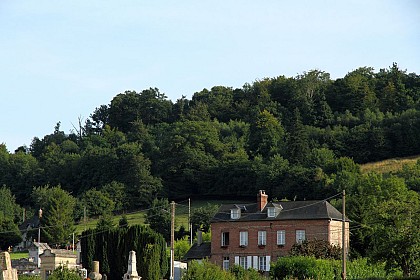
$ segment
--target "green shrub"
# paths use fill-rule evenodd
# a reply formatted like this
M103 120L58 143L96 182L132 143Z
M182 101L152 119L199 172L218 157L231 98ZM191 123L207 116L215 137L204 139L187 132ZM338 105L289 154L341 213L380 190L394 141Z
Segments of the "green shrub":
M222 279L225 280L236 280L234 275L228 272L223 270L218 266L208 261L204 261L200 263L196 261L189 262L187 273L182 277L182 280L218 280Z
M341 261L337 260L315 259L314 257L294 256L280 258L272 267L270 274L275 279L296 279L300 280L309 279L328 280L341 278ZM367 259L358 259L347 262L347 279L391 279L402 275L401 271L397 271L392 274L387 275L384 264L369 264Z
M56 269L55 269L51 275L49 276L48 277L49 280L81 280L83 279L76 271L67 269L67 268L60 267Z
M38 276L22 275L18 275L18 279L21 280L39 280L42 279Z
M271 273L272 276L277 279L285 279L288 277L292 277L301 280L313 278L314 279L335 279L340 276L340 270L339 263L336 261L325 260L321 259L317 259L313 257L296 256L292 257L287 257L281 258L272 266Z
M347 278L350 279L384 279L396 277L402 275L402 273L398 271L387 275L385 268L385 263L374 263L370 264L366 258L360 258L347 262Z
M235 279L240 280L262 280L266 279L256 270L251 268L249 269L245 269L237 265L236 265L230 269L230 271L235 277Z

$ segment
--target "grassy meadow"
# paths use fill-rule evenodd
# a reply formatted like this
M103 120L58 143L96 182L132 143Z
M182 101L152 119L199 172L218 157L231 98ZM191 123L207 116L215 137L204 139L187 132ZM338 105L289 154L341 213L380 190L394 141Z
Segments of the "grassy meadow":
M176 203L175 214L175 226L178 230L182 225L186 229L188 229L188 200L184 200ZM147 213L147 209L130 212L125 214L129 225L141 225L145 224L145 214ZM234 201L230 200L191 200L191 212L195 209L205 206L208 204L217 205L233 203L237 203L238 200ZM95 228L98 221L98 219L88 219L86 224L82 222L76 225L76 234L79 235L86 229L91 229ZM118 215L113 215L113 224L117 226L119 221L124 214Z
M381 161L363 164L361 165L361 169L362 173L366 173L373 172L385 174L401 170L404 165L412 165L416 164L417 161L420 160L420 155L416 155L418 156L414 156L402 158L394 158Z

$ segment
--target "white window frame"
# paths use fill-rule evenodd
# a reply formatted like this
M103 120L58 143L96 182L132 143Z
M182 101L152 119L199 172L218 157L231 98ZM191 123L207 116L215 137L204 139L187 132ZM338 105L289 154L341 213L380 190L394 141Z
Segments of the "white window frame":
M265 246L267 243L267 232L265 231L258 231L258 246Z
M247 269L248 269L248 257L246 256L240 256L239 259L239 264L242 268Z
M223 257L223 270L229 270L230 262L229 257Z
M241 212L239 208L235 209L231 209L231 219L239 219L241 215Z
M240 231L240 244L238 245L243 246L248 246L248 231Z
M285 230L278 230L277 233L277 245L285 245L286 243L286 234Z
M221 246L228 246L229 244L229 232L222 232L221 237Z
M275 207L267 207L267 217L272 218L276 216L276 211Z
M296 230L296 243L301 244L305 239L306 241L306 231L304 230Z
M265 256L259 256L258 259L258 270L261 271L267 271L267 257Z

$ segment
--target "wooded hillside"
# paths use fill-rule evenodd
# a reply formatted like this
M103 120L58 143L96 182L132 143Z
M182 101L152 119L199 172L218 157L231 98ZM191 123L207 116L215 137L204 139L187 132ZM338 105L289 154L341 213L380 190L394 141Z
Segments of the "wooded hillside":
M348 195L348 215L352 221L351 235L352 255L368 255L373 259L389 261L389 268L398 267L407 275L416 270L420 271L419 254L420 234L417 227L420 214L420 161L388 174L362 174L359 164L391 158L420 155L420 76L403 71L394 63L391 68L375 71L368 67L359 68L336 80L331 80L328 73L316 70L293 77L282 76L255 81L240 88L217 86L193 94L191 100L183 97L173 102L156 88L119 93L108 104L99 106L69 134L61 130L59 121L52 133L41 138L35 137L29 147L21 147L11 154L5 145L0 146L0 247L15 243L21 238L17 226L21 221L23 205L28 211L26 216L31 217L35 209L44 209L41 225L47 229L43 235L46 241L61 244L67 241L74 230L72 224L82 219L85 208L88 216L107 216L114 212L153 207L152 202L156 197L174 200L191 197L226 198L255 197L258 190L263 189L274 199L324 199L336 197L344 188ZM340 207L340 200L330 200L335 206ZM102 224L112 219L102 218Z
M420 77L402 70L395 64L388 69L381 69L378 73L368 67L359 68L336 80L331 80L328 73L316 70L293 77L282 76L260 80L236 89L218 86L195 93L190 101L184 97L172 102L155 87L138 92L128 91L116 95L109 104L100 106L70 134L61 131L59 122L52 134L34 138L30 147L21 147L11 155L3 144L0 150L0 185L7 185L22 206L34 204L29 195L34 186L58 185L75 196L81 196L91 189L104 190L117 199L114 209L135 208L149 205L155 196L175 198L194 195L233 196L254 196L257 189L265 189L272 197L306 199L323 198L337 191L325 177L343 170L355 171L359 167L355 163L371 162L389 158L420 154Z

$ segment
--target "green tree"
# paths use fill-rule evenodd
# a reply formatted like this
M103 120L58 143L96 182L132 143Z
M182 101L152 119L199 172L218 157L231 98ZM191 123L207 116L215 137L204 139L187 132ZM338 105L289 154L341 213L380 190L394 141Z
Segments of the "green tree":
M165 240L170 240L171 220L171 211L169 202L167 198L159 199L155 198L145 216L146 220L150 227L150 228L164 236Z
M167 272L169 263L166 251L166 243L162 235L157 233L148 227L135 225L127 228L115 228L112 230L100 232L94 230L90 230L83 232L81 241L83 266L89 270L91 269L92 261L97 260L101 263L100 272L107 275L110 279L119 279L126 271L126 266L128 261L129 251L136 251L137 270L140 276L150 280L157 280L162 279Z
M360 253L367 249L367 253L373 260L386 262L386 268L389 272L396 268L402 270L405 277L420 272L420 249L420 233L418 230L420 207L420 198L418 193L408 190L403 179L392 176L384 179L382 175L372 173L362 177L353 191L353 195L349 195L348 205L349 211L349 218L359 226L359 229L353 230L353 239L357 237L356 242L351 242L354 248L361 248Z
M103 186L100 190L105 193L108 197L112 199L115 204L115 210L118 211L128 208L126 194L125 185L116 181L112 181L112 182Z
M285 143L284 142L285 133L283 128L279 121L269 112L267 110L263 110L257 117L256 121L251 124L250 128L249 143L250 149L254 155L260 154L264 157L268 157L278 153L281 153L283 149Z
M101 216L98 221L95 229L97 230L95 231L102 232L112 230L115 226L113 222L112 217L110 214L106 214L102 216Z
M168 100L165 94L159 92L158 88L149 88L138 93L135 91L126 91L123 93L119 94L112 100L108 110L109 122L110 126L116 128L125 133L129 132L132 128L132 125L135 121L140 120L147 125L168 121L171 115L172 107L172 102Z
M44 173L37 159L30 154L20 151L14 154L9 154L5 145L0 143L0 186L8 186L16 199L22 205L30 205L29 193L30 193L33 186L41 183L43 178Z
M194 93L191 101L189 104L191 109L196 108L196 104L206 104L208 109L209 114L212 119L216 119L222 122L227 122L233 118L233 113L234 107L232 106L233 100L233 89L231 88L220 86L216 86L211 88L211 90L203 89L202 91Z
M371 241L372 248L370 254L372 258L378 261L386 261L386 270L391 271L396 268L401 268L405 277L420 274L420 232L418 226L420 223L420 199L419 194L413 191L409 191L406 187L403 180L395 178L385 179L383 186L383 193L384 199L378 202L371 210L367 217L366 222L371 225L373 234Z
M114 168L114 173L117 178L119 178L119 182L123 183L126 187L126 197L129 198L130 206L134 208L149 206L151 203L153 198L161 191L162 185L160 178L154 177L150 172L151 161L145 157L141 150L141 147L136 143L126 143L117 147L115 152L117 157Z
M74 231L74 210L76 203L76 199L67 192L63 190L60 186L51 187L47 185L42 187L37 187L33 189L32 194L34 204L42 209L42 216L40 220L41 226L41 240L54 244L63 244L69 241L71 236Z
M10 189L5 186L1 186L3 187L0 187L0 214L1 216L1 212L5 218L11 219L14 223L18 223L21 222L22 213L22 209L16 202L15 196L12 193Z
M290 162L296 164L300 163L300 165L304 163L310 151L309 144L309 139L307 131L305 127L302 122L300 113L297 107L294 112L294 116L288 131L287 148L287 157Z
M186 121L174 123L165 131L161 131L159 146L159 162L157 168L161 169L161 174L162 178L165 182L165 191L168 196L191 193L204 193L208 191L212 174L208 174L211 169L217 167L220 159L224 154L225 148L219 137L220 124L216 121L211 122L199 121Z
M191 247L190 244L190 240L189 242L188 236L186 236L179 240L176 240L174 246L174 256L175 260L183 260L184 255L186 254Z
M219 207L219 205L212 204L208 203L206 206L200 207L193 210L191 216L191 221L193 228L194 233L198 229L208 233L210 229L210 224L211 220L217 212Z
M124 215L122 215L118 223L118 226L122 228L127 228L128 226L128 222L127 217L124 213Z
M301 243L297 243L292 246L290 253L291 256L303 256L319 258L324 259L334 259L339 260L341 257L341 248L337 246L333 245L329 242L325 240L319 240L315 239L313 240L306 240Z
M3 216L5 215L0 210L0 250L7 250L9 246L14 246L20 242L22 241L21 233L20 232L17 225L13 222L12 218Z
M395 173L399 177L404 178L405 181L408 188L417 192L420 193L420 160L417 160L416 164L414 165L405 164L402 169Z
M89 217L97 216L110 215L115 207L115 202L105 193L95 189L97 188L92 188L84 193L82 197L82 204L86 207L87 211Z

